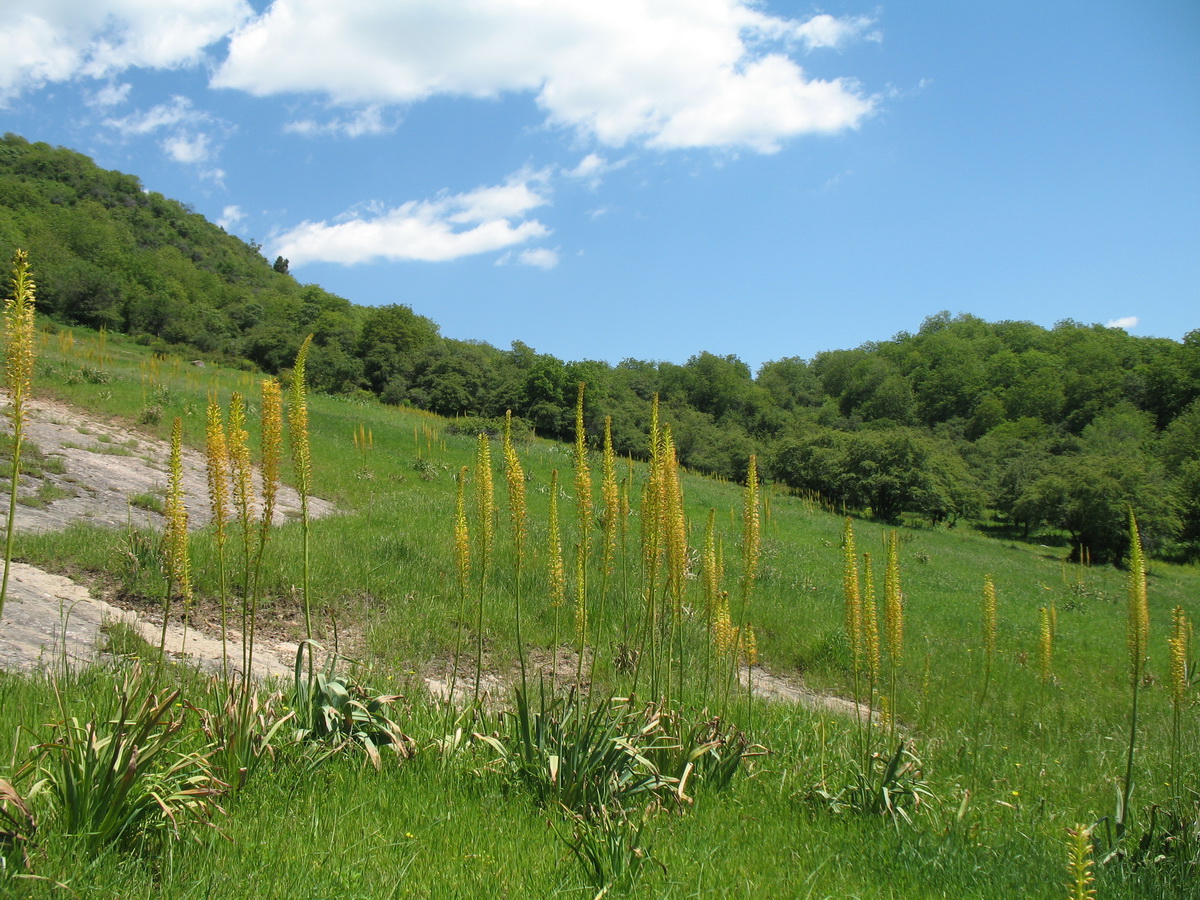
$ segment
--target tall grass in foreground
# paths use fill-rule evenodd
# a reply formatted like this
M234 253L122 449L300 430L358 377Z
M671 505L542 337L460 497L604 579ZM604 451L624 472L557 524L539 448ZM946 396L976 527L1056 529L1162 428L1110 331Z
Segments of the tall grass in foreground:
M35 342L34 333L35 287L30 271L27 254L19 249L14 256L11 281L12 295L5 300L4 323L4 335L6 344L5 365L5 382L10 401L8 413L13 429L12 457L9 478L10 495L6 526L3 578L0 582L0 616L2 616L9 583L22 448L26 411L34 365Z

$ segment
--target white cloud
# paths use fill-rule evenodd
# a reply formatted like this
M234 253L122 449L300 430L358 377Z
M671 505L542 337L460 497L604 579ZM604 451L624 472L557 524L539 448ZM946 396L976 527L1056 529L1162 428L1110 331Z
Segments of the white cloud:
M238 205L228 205L224 207L221 216L217 220L217 224L228 232L246 219L245 214Z
M123 117L106 119L104 123L128 139L166 132L159 145L170 159L181 164L198 165L212 161L217 155L213 132L227 129L228 125L206 112L195 109L190 99L175 95L170 102L157 105L146 111L137 111ZM223 181L225 173L218 168L200 172L205 177L219 183Z
M522 251L517 257L521 263L547 270L555 268L559 261L559 255L557 251L545 248L530 248Z
M628 157L612 162L595 153L588 153L575 168L563 171L563 175L569 178L587 182L588 188L596 189L599 185L603 176L608 173L625 167L629 161Z
M793 28L792 34L804 43L807 49L830 48L837 49L854 40L861 38L878 43L883 38L879 31L866 32L875 23L875 19L865 16L837 18L827 14L819 14Z
M175 161L186 164L199 164L209 160L211 152L209 137L204 134L185 134L181 133L168 138L163 141L163 147L169 157Z
M412 103L437 95L494 97L511 91L535 96L550 122L609 147L641 142L656 147L746 147L770 153L791 136L855 127L872 111L875 102L848 79L812 80L786 52L788 44L799 41L809 49L841 46L871 26L867 17L840 19L822 14L803 21L769 16L747 0L611 0L605 4L536 0L459 0L394 0L385 4L370 0L276 0L264 13L234 33L227 58L212 80L214 86L241 89L260 96L283 93L317 93L345 106Z
M0 105L23 92L80 76L104 78L131 67L172 68L199 63L206 47L225 36L253 14L246 0L129 0L40 0L36 3L3 2L4 29L0 29Z
M185 125L192 125L208 121L212 118L206 113L194 109L191 99L176 95L167 103L159 104L144 112L135 112L120 118L109 118L104 123L127 137L148 135L162 129Z
M481 187L465 193L440 195L432 200L410 201L396 208L354 212L333 223L306 221L276 238L277 252L298 265L317 261L353 264L379 260L445 261L514 247L548 235L551 231L539 221L527 217L531 211L549 202L546 173L522 170L501 185Z
M397 117L386 118L378 105L372 105L344 117L336 117L326 122L319 122L312 118L296 120L285 124L283 129L285 133L292 133L307 136L316 136L325 134L345 136L351 138L392 132L398 127L399 121Z
M1114 319L1107 322L1107 327L1112 328L1117 328L1126 330L1134 328L1139 324L1139 317L1135 316L1128 316Z
M92 94L89 99L89 105L101 109L107 109L126 103L131 89L131 84L127 83L109 83Z

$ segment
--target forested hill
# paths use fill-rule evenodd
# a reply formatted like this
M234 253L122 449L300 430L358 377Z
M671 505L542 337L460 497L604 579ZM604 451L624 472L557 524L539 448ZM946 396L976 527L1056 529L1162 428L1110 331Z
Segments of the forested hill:
M80 154L6 134L0 142L0 253L28 249L39 288L39 310L59 322L123 332L154 346L251 362L273 373L290 363L304 335L316 335L308 370L313 389L334 393L368 389L389 403L406 403L448 415L495 417L510 409L544 436L571 437L577 383L588 382L589 431L596 437L610 414L619 451L643 453L652 396L659 394L683 463L693 468L740 479L753 452L768 478L888 521L907 514L950 526L962 518L983 518L1026 534L1061 535L1099 560L1120 557L1126 508L1133 505L1154 553L1180 558L1200 557L1200 328L1181 341L1132 337L1122 330L1065 321L1048 330L1027 322L987 322L968 315L934 314L917 332L851 349L768 362L755 374L737 358L700 353L681 365L656 361L566 362L517 342L509 349L442 337L436 324L404 305L365 308L290 277L284 259L270 260L174 200L144 190L137 177L101 169Z

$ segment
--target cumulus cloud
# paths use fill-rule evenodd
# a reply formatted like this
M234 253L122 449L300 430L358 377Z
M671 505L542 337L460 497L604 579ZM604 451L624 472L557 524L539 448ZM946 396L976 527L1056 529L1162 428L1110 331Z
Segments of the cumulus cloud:
M511 248L548 235L551 230L528 214L549 202L546 172L522 171L509 178L503 185L481 187L461 194L442 194L432 200L410 201L396 208L353 211L334 222L304 222L275 239L279 253L298 265L315 261L353 264L381 260L443 261Z
M873 22L865 17L835 18L824 13L802 21L769 16L747 0L627 0L606 4L565 3L560 0L467 0L458 4L436 0L344 0L334 6L325 0L277 0L260 16L248 22L232 36L228 57L213 78L213 86L239 89L261 96L285 93L317 93L343 105L405 104L440 95L491 97L510 92L528 92L545 112L548 122L610 147L639 143L665 149L687 147L744 147L771 153L791 136L856 127L876 103L850 79L811 79L787 52L798 41L808 49L840 46L864 34Z
M1135 316L1128 316L1114 319L1107 322L1107 327L1112 328L1117 328L1126 330L1134 328L1139 324L1139 317Z
M104 78L131 67L172 68L199 63L206 47L229 34L254 13L246 0L127 0L42 0L35 4L5 4L4 28L0 30L0 105L25 91L78 77Z

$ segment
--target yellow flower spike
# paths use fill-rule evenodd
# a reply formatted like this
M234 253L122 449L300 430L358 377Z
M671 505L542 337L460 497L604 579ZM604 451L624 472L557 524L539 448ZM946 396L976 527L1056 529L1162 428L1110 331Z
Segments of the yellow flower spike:
M1044 606L1039 608L1040 624L1039 656L1040 676L1043 685L1048 685L1052 677L1052 664L1053 634L1050 614L1048 608Z
M265 540L272 525L279 486L282 437L282 392L278 382L274 378L261 380L261 467L263 504L262 509L262 539Z
M575 489L580 531L585 546L592 529L593 521L592 483L588 461L587 442L584 421L584 406L585 382L579 382L578 389L575 422L576 431L575 452Z
M761 554L761 528L759 506L759 491L756 455L751 454L749 461L744 497L743 516L743 616L745 615L749 600L757 575Z
M1130 508L1129 521L1131 544L1128 579L1127 638L1130 656L1130 681L1135 684L1140 681L1146 660L1149 625L1148 618L1148 604L1144 553L1134 512Z
M465 593L469 582L470 574L470 543L465 501L465 487L468 476L468 466L462 466L457 480L456 501L456 512L454 533L455 545L455 558L460 592Z
M548 533L549 547L549 591L552 608L562 607L565 601L565 574L560 533L558 506L558 469L551 472Z
M1189 636L1189 622L1183 606L1174 607L1171 636L1168 642L1170 650L1170 688L1173 701L1178 704L1182 704L1186 698L1188 683L1187 671Z
M302 344L294 363L289 394L288 411L288 421L295 486L300 498L302 518L307 519L312 476L308 421L306 374L306 359L314 337L310 334Z
M863 557L864 564L863 573L864 589L862 603L862 629L864 651L866 659L868 676L871 682L875 682L879 676L881 656L873 571L871 555L864 552Z
M490 565L494 540L495 506L493 473L491 461L490 441L487 434L481 432L478 436L475 473L474 478L480 564L485 572Z
M982 617L983 645L986 657L986 664L990 667L994 656L997 626L997 600L995 587L992 578L989 574L985 579L983 591Z
M899 665L903 656L903 622L902 593L900 583L900 571L898 554L899 544L898 534L894 530L889 533L887 544L887 560L884 577L885 619L889 657L894 665Z
M1092 872L1093 861L1092 856L1093 848L1091 838L1091 831L1086 825L1080 824L1067 829L1068 841L1068 870L1070 874L1068 900L1091 900L1096 897L1096 891L1089 886L1095 881Z
M614 569L618 539L618 528L621 512L621 502L616 473L616 459L612 441L611 416L605 416L604 441L602 468L602 490L601 494L604 506L602 515L603 531L603 556L605 573L610 575Z
M843 582L845 633L851 650L855 671L859 666L863 651L861 629L862 607L858 564L852 520L846 516L843 531L843 545L844 563Z
M233 480L233 495L234 505L244 528L248 532L250 522L257 516L255 496L253 486L253 470L248 442L249 437L246 427L246 409L244 397L240 392L233 392L230 402L228 444Z
M180 594L189 606L192 599L192 588L190 576L190 562L188 550L188 516L184 500L182 464L182 419L178 417L173 420L167 500L165 508L166 530L164 545L166 550L169 577L176 585Z
M526 492L525 475L512 439L512 412L507 410L505 417L503 448L511 525L515 551L519 560L523 552L524 539L526 535Z
M5 301L4 317L5 353L5 382L8 389L10 403L8 414L13 424L12 452L3 578L0 584L0 615L7 595L13 549L14 526L20 471L20 462L24 431L25 408L33 375L35 352L35 285L31 276L26 251L17 250L13 260L12 293Z
M223 546L226 539L226 527L229 517L229 472L230 468L229 451L221 408L215 395L210 395L206 410L206 468L210 505L216 540L219 546Z

